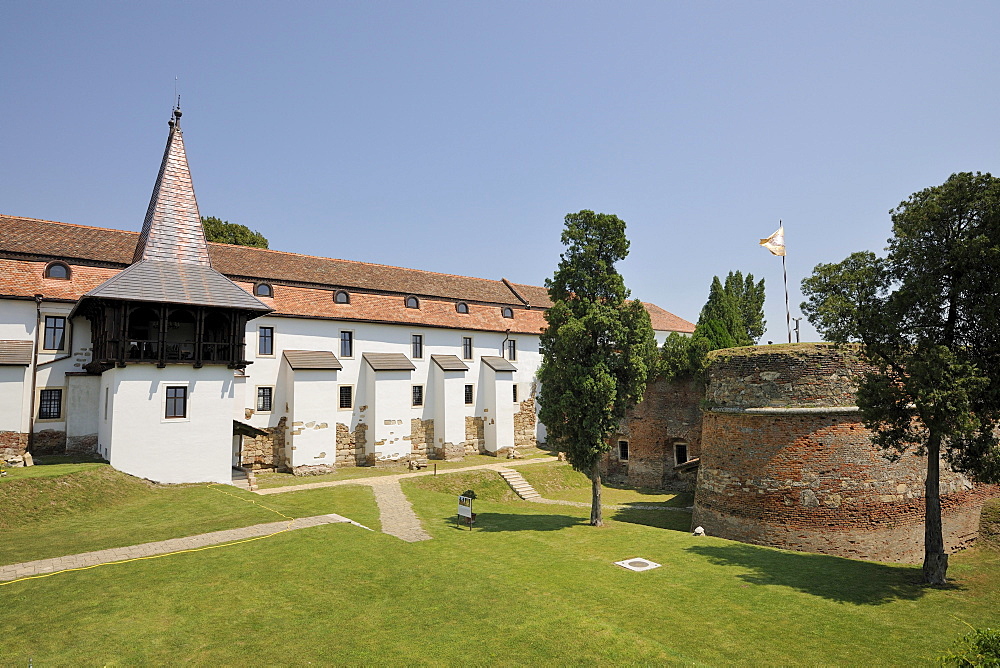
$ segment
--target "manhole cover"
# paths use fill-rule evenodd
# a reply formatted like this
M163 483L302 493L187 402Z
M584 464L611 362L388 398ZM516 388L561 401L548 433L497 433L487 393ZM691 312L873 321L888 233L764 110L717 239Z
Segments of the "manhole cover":
M632 558L621 561L615 562L615 564L627 569L638 572L649 570L660 567L662 565L643 558Z

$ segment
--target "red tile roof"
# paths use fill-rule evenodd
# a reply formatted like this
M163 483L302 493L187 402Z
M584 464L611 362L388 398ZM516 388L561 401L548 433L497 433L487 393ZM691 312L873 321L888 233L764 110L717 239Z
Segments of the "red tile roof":
M251 294L255 281L272 283L275 298L258 298L279 315L425 325L461 329L538 334L545 326L543 309L550 305L546 290L541 287L411 269L238 246L210 243L209 250L214 268L230 278ZM0 296L30 297L39 293L50 299L76 300L131 264L139 233L0 215ZM654 305L646 304L655 330L692 332L694 325ZM71 280L45 279L42 272L46 263L56 258L71 264ZM332 295L340 288L350 292L350 304L334 304ZM420 309L405 309L403 296L411 294L420 296ZM511 305L515 316L512 320L501 317L500 306ZM461 315L455 310L456 301L467 301L470 313Z

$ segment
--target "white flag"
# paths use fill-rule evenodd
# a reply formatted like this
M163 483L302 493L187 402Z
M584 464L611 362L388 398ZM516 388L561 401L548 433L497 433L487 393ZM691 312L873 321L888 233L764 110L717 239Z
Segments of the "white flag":
M760 245L768 249L773 255L780 256L785 256L785 250L784 231L783 227L779 227L778 230L767 238L760 240Z

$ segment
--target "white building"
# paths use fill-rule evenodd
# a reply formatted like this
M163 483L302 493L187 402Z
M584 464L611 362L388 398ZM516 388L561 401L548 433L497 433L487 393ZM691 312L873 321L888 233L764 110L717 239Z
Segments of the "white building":
M124 472L164 482L231 481L233 466L289 468L298 473L324 472L340 466L429 457L453 459L475 452L497 454L545 440L534 401L547 294L541 287L205 242L184 148L177 109L141 233L0 215L0 457L16 463L26 452L93 451ZM650 304L649 310L659 343L670 331L691 332L694 325Z

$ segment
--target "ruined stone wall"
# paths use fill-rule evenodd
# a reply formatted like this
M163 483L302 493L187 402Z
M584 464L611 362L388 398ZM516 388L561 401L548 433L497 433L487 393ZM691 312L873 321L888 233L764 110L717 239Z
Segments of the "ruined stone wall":
M84 435L67 437L65 449L67 454L96 454L98 450L98 433Z
M338 422L336 426L336 441L337 453L336 462L338 467L347 466L359 466L367 464L365 457L367 423L359 423L353 432L349 430L348 426Z
M411 458L427 458L429 450L433 450L434 444L434 419L429 419L425 420L417 418L411 418L411 433L410 437L411 447Z
M4 461L19 462L23 461L23 456L27 449L28 439L28 434L19 432L9 431L2 431L0 434L0 460Z
M681 489L693 489L694 482L689 474L676 471L674 467L683 462L677 461L675 443L685 443L687 451L687 461L699 457L702 437L702 412L700 406L704 392L704 383L698 379L659 380L648 385L642 401L631 411L611 440L612 449L601 461L602 473L609 481L641 487ZM629 442L629 454L627 462L620 459L617 445L620 440Z
M261 428L268 434L256 437L243 436L241 462L242 466L254 469L261 469L270 468L282 470L287 468L285 448L285 438L287 423L287 417L282 416L279 421L277 426Z
M31 450L33 455L42 455L46 454L55 455L59 455L66 454L67 446L66 433L62 430L45 429L35 432L31 441Z
M463 445L465 454L486 454L485 439L485 419L482 417L466 416L465 421L465 425L466 439Z
M873 444L854 403L855 380L864 368L852 352L811 344L721 351L712 361L709 369L693 524L703 526L710 535L778 547L880 561L919 562L923 555L923 535L925 458L908 453L894 459ZM970 481L942 464L941 487L945 539L949 551L963 547L975 539L982 502L997 490L987 486L974 487Z
M514 426L514 444L515 448L526 447L534 447L537 445L536 436L536 423L535 402L534 398L529 398L519 403L519 410L515 413L513 418Z

